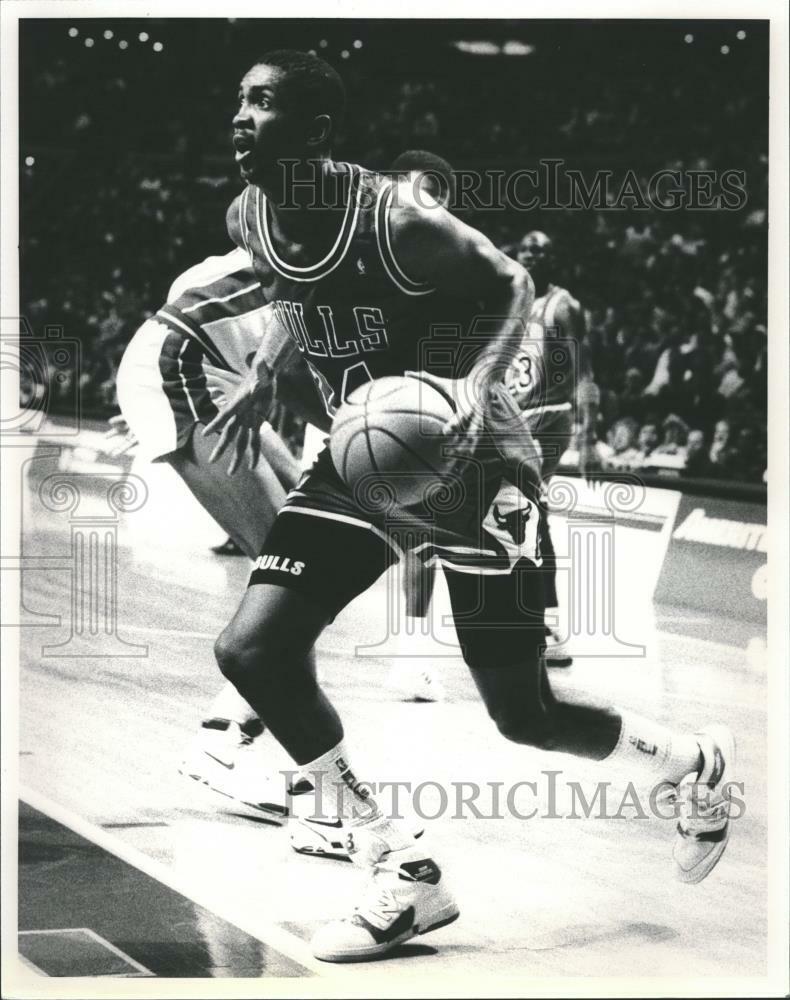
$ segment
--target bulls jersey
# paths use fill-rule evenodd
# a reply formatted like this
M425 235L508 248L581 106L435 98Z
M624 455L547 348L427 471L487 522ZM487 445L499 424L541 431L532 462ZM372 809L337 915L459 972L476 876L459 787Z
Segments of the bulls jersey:
M249 365L259 345L271 311L262 295L260 286L244 250L236 249L222 256L211 256L184 272L171 286L166 304L157 312L156 319L181 336L186 336L200 346L208 362L218 368L242 373Z
M267 301L271 303L277 319L286 326L313 372L331 415L355 387L382 376L402 374L405 370L424 370L448 376L447 352L439 368L432 360L431 349L438 328L457 338L467 332L478 305L471 299L448 295L415 280L402 270L393 252L389 218L396 187L391 180L352 164L336 163L330 167L344 196L345 210L333 244L321 260L299 265L284 260L278 253L272 240L270 208L263 190L251 185L241 194L238 206L241 238Z
M582 346L575 340L575 331L561 328L557 318L558 307L564 304L577 311L580 305L565 288L550 285L546 293L534 300L525 338L511 369L509 384L519 398L522 408L533 409L543 406L570 405L574 399L579 352Z

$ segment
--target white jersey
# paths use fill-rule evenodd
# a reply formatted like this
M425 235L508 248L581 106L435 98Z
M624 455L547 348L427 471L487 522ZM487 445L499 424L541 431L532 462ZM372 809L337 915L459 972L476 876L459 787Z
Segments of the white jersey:
M581 346L575 339L573 331L563 330L556 319L558 308L563 303L575 311L581 307L565 288L550 285L546 293L534 300L527 326L527 332L508 375L508 386L518 399L522 409L570 408L574 397L576 373Z
M265 329L272 315L272 307L264 301L260 284L252 270L247 254L240 248L220 256L211 256L186 271L173 282L166 303L156 314L156 319L178 333L196 340L201 346L209 362L218 368L242 373L249 364L260 343Z
M139 441L141 455L150 460L161 458L186 445L196 423L208 424L218 412L211 399L207 381L208 376L229 395L252 361L269 322L273 319L273 308L266 304L245 252L237 250L208 258L184 272L172 285L165 305L138 330L126 348L117 376L118 397L122 412Z

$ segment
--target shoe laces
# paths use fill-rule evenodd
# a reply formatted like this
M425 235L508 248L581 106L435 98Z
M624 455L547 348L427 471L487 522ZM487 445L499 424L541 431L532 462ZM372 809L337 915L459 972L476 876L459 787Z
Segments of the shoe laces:
M718 791L710 788L706 783L689 780L681 783L677 790L681 808L681 825L685 832L693 834L714 830L722 826L727 820L729 812L729 800Z
M376 865L361 899L359 903L355 908L354 914L382 929L387 928L400 913L402 908L396 895L382 880L388 872L380 866Z

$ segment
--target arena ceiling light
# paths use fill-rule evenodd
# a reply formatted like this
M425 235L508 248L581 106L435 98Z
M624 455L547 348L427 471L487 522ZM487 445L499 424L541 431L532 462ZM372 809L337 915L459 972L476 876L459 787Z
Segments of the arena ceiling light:
M535 47L519 40L508 40L501 44L488 40L459 40L451 44L460 51L472 54L492 56L497 55L524 56L533 52Z
M525 56L530 54L535 51L535 46L516 40L509 40L504 43L502 47L503 54L511 56Z
M478 55L498 55L500 52L500 46L494 42L486 41L457 41L452 44L460 51Z

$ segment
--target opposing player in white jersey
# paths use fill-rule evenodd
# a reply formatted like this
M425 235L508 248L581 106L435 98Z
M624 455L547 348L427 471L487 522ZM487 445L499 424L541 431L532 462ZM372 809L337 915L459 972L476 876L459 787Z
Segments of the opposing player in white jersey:
M172 285L165 304L139 328L127 347L118 371L117 390L123 420L136 440L140 459L169 464L201 505L252 560L256 557L286 495L298 478L299 468L287 447L266 421L262 424L256 461L240 464L233 478L207 459L212 449L197 429L208 424L218 414L208 383L217 397L217 387L235 388L256 352L273 311L264 300L246 254L237 248L221 256L212 256L184 272ZM226 684L204 718L199 735L181 767L185 774L276 819L285 816L282 780L270 784L251 768L244 769L245 751L264 729L260 720L231 684ZM309 393L302 392L298 403L319 422L326 418L320 405L311 410ZM286 377L280 383L288 399L288 386L305 385L305 381Z

